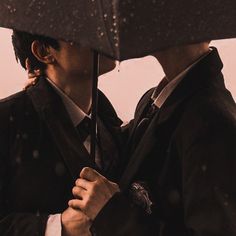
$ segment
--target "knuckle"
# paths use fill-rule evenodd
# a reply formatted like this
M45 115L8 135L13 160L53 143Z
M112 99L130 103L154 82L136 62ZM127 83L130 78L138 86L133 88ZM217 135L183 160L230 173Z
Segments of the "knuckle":
M77 189L78 191L77 187L73 187L72 192L74 194L78 193L78 192Z
M75 202L73 200L69 202L69 204L71 207L75 207Z
M88 172L90 168L88 167L84 167L82 170L83 173L87 173Z
M96 186L100 186L100 185L104 184L104 180L101 178L99 178L95 181L96 185Z
M91 193L93 193L93 194L97 191L99 190L101 184L100 183L96 181L97 182L94 182L91 189Z
M87 201L83 201L81 204L81 208L82 210L86 210L88 207L88 201L86 200Z
M90 183L91 189L93 189L98 185L97 181L92 182Z
M78 185L79 184L79 180L78 178L75 182L75 185Z
M96 188L92 188L94 189L91 189L90 194L88 196L88 200L91 200L94 195L96 195Z

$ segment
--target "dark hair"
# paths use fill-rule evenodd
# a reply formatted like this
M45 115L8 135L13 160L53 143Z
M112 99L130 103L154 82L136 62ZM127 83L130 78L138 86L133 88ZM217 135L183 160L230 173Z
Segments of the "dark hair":
M29 70L40 69L43 71L45 70L46 66L47 65L43 63L38 60L33 54L31 48L31 46L34 41L38 41L46 46L50 46L54 48L55 49L59 49L59 44L57 40L47 37L34 34L27 33L22 31L13 30L12 38L12 42L17 62L19 60L22 66L22 67L26 69L26 65L25 62L27 58L29 59L31 68Z

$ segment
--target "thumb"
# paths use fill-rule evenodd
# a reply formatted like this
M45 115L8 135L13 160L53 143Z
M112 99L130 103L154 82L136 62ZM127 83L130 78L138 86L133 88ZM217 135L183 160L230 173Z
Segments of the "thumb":
M103 178L103 176L101 175L95 170L89 167L85 167L85 169L84 167L80 173L80 177L89 181L93 182L99 179L99 178Z
M110 181L107 183L108 190L109 189L115 192L120 192L120 188L118 184L114 182Z

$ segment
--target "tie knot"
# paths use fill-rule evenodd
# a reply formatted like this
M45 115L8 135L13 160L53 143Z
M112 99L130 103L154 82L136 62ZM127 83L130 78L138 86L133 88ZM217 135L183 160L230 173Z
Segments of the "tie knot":
M154 103L152 103L146 115L146 118L152 118L154 115L159 109Z
M91 127L91 120L90 118L86 116L77 126L77 130L82 141L83 143L86 140L90 133Z

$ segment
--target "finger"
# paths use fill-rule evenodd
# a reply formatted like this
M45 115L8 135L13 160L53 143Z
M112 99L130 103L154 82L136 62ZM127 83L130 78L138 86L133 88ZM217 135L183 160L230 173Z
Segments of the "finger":
M30 70L32 71L28 71L28 78L30 79L32 79L36 80L38 76L39 78L41 76L41 72L38 68L37 70L32 70L34 71Z
M37 75L35 73L29 72L28 75L28 79L33 80L35 80Z
M68 206L74 209L81 210L82 210L84 205L82 200L77 199L73 199L68 202Z
M30 87L30 86L35 85L36 81L35 80L31 80L31 78L29 82L28 80L24 85L23 91L24 90L25 90Z
M30 71L31 68L29 67L31 67L29 58L28 58L25 60L25 64L27 71Z
M72 189L72 192L75 198L77 198L81 200L82 200L87 193L88 192L84 189L80 187L76 186Z
M93 181L92 182L97 180L101 178L103 178L103 176L98 173L98 172L91 168L87 167L85 167L85 169L84 167L80 173L80 177L89 181Z
M40 69L35 69L33 72L36 78L37 77L38 77L42 74Z
M80 178L76 180L75 185L78 187L80 187L84 189L85 190L90 190L92 186L90 181L83 179Z

